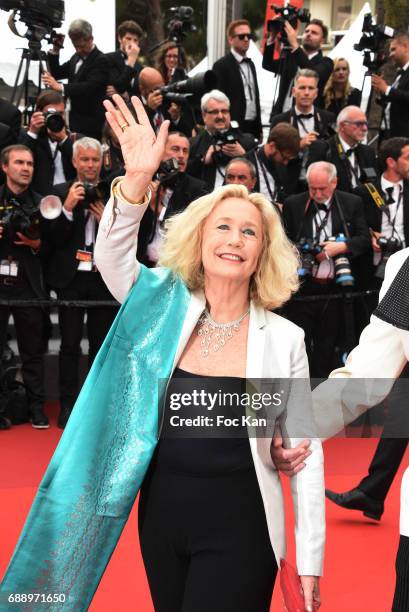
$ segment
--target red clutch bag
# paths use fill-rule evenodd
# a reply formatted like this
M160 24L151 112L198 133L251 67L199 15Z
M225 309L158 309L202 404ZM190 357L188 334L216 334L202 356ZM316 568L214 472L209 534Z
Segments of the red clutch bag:
M306 612L304 602L304 598L302 594L301 583L300 578L294 568L287 562L283 559L281 559L280 564L281 569L280 576L280 583L284 601L285 609L289 612Z

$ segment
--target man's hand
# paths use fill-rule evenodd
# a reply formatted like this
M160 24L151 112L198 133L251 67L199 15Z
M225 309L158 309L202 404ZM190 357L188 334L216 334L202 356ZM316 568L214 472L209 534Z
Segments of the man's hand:
M161 126L156 136L154 131L141 101L138 97L134 96L130 99L137 115L137 121L120 95L115 95L112 102L105 99L106 118L120 145L126 170L125 177L121 183L120 188L125 198L129 199L133 202L141 202L145 195L153 176L160 164L163 157L168 131L169 121L164 121Z
M49 72L45 72L42 74L42 78L43 84L52 89L58 92L62 92L63 90L63 85L57 82L57 81Z
M158 89L156 91L149 93L147 99L147 105L150 109L155 111L162 105L163 101L163 96Z
M292 49L293 50L297 49L299 46L297 38L298 30L293 28L288 21L285 21L284 26L285 31L287 35L288 42Z
M89 208L91 212L91 213L95 218L98 223L100 223L102 215L104 211L104 205L102 201L98 200L90 204Z
M289 448L287 449L283 447L283 439L279 436L274 436L270 449L271 457L276 469L290 478L302 470L305 466L305 461L311 454L309 448L311 444L310 440L304 440L294 448Z
M85 195L85 191L84 187L81 182L75 181L71 186L68 193L63 206L68 212L72 212L79 202L84 199Z
M371 79L372 85L376 92L383 94L385 93L388 87L388 85L385 80L381 77L377 75L372 75Z
M307 612L314 612L319 609L321 603L320 598L319 581L319 577L313 576L300 576L304 599L305 608Z
M214 145L211 145L208 149L203 159L203 163L206 165L211 165L209 164L213 163L213 156L217 149L216 148Z
M301 150L309 146L314 142L316 141L319 135L318 133L313 131L309 133L302 138L300 142L300 146Z
M316 255L316 261L321 262L327 259L335 257L339 255L348 251L348 245L344 242L329 241L325 241L319 244L323 249L320 253Z
M108 85L106 88L106 94L108 97L112 97L114 94L118 93L116 89L113 85Z
M172 102L168 109L168 112L172 122L176 122L180 119L181 115L181 109L180 105L179 105L174 102Z
M27 246L34 250L35 251L39 250L39 249L41 245L41 240L39 239L31 239L19 232L16 232L16 236L20 239L14 241L14 244L22 246Z
M41 129L45 126L45 118L42 112L40 111L35 111L31 117L29 126L28 130L33 133L35 134L39 134Z
M132 41L132 42L127 43L125 47L125 52L127 56L127 59L126 64L129 66L134 67L135 64L139 56L140 50L140 48L138 44Z
M377 241L382 235L382 233L381 232L377 232L373 230L371 230L371 238L372 248L374 252L381 252L382 249L381 248L377 242Z
M229 157L240 157L244 155L245 155L245 149L241 146L239 142L235 142L237 143L223 145L222 148L223 153Z

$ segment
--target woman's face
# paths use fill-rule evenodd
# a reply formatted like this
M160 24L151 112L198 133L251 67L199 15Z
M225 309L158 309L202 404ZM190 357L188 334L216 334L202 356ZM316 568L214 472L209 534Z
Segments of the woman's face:
M206 279L221 278L227 281L249 282L257 267L263 245L263 225L261 213L253 204L240 198L232 197L224 200L215 207L204 223L202 241L202 261Z
M178 66L179 51L178 46L167 50L164 57L164 61L167 71L171 71Z
M348 65L346 61L340 61L336 66L333 73L333 82L341 83L345 83L347 80L349 76L349 70Z

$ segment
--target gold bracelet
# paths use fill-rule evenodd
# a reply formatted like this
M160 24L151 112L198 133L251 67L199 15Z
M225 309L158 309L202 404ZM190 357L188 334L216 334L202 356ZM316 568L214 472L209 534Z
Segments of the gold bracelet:
M143 205L149 202L151 198L151 191L149 187L147 191L142 202L132 200L127 197L125 197L122 191L121 186L123 179L119 179L113 186L112 190L114 197L122 200L131 205L138 206Z

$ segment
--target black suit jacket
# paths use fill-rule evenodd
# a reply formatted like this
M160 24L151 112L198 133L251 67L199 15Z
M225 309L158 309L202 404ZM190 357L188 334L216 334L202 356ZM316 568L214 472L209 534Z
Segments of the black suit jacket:
M85 245L85 228L87 220L82 204L78 204L73 210L73 221L68 220L62 211L58 218L48 224L47 235L49 243L48 247L52 254L47 259L47 263L45 269L45 276L47 284L51 287L58 289L67 287L76 275L79 261L76 258L77 249L83 249ZM67 196L69 189L74 181L69 181L59 185L55 185L52 192L59 197L63 204Z
M20 142L30 148L34 155L34 172L32 184L34 190L44 196L52 193L55 168L53 156L50 148L47 134L45 131L41 131L37 139L32 138L27 132L22 130L20 137ZM73 145L76 139L81 138L82 134L70 133L62 145L59 145L65 177L67 181L75 178L76 174L76 170L72 164L73 149Z
M368 253L371 248L369 231L363 210L363 204L361 198L356 195L336 190L335 194L342 211L350 237L347 242L351 259L356 264L358 259ZM283 217L285 229L288 236L295 243L301 238L316 238L313 234L313 219L317 210L311 205L305 210L310 197L308 192L289 197L285 200L283 208ZM331 211L332 229L333 236L346 232L337 206L333 204Z
M122 94L127 91L131 95L139 95L138 78L139 74L143 68L143 65L137 61L133 67L126 65L126 57L121 50L117 50L117 51L105 54L109 64L110 73L109 78L109 84L114 86L118 93Z
M301 47L293 52L288 53L287 57L283 61L273 59L273 53L274 45L266 45L264 50L263 59L263 68L276 74L281 73L279 92L277 99L273 106L272 114L282 113L283 105L285 100L291 83L295 75L299 68L308 68L317 72L319 76L319 85L318 83L319 94L315 104L319 107L323 107L322 93L326 83L333 70L333 61L329 58L323 56L321 51L316 55L310 59Z
M69 61L60 66L59 55L49 53L48 58L51 74L57 79L68 79L68 84L64 85L64 95L70 98L71 102L70 121L70 130L99 139L101 135L105 119L105 110L102 103L106 96L106 87L109 83L109 64L105 55L95 47L75 74L75 67L80 58L76 52Z
M381 100L384 105L391 103L390 112L390 128L389 137L409 137L409 68L402 75L398 83L397 87L391 88L388 96L381 96Z
M194 200L208 193L208 189L205 183L185 173L182 173L174 189L168 204L164 218L165 220L174 214L182 211ZM138 236L137 259L142 262L146 261L146 250L153 237L156 225L156 217L150 205L145 212L140 225Z
M21 126L21 113L19 109L14 105L4 99L0 99L0 123L4 124L10 128L9 135L9 140L7 144L3 144L3 146L7 146L9 144L13 144L17 143Z
M334 114L325 110L318 109L314 107L314 130L320 134L320 138L328 138L333 132L331 126L334 124L335 118ZM271 122L271 128L282 122L291 124L298 129L297 115L293 109L274 116Z
M190 151L188 167L188 173L193 176L203 181L207 184L209 191L213 191L216 177L217 167L215 163L205 165L202 160L211 144L213 144L213 138L207 131L203 131L200 135L191 138L190 143ZM255 146L255 142L254 137L250 134L235 130L236 134L237 140L246 151L254 150Z
M335 135L326 141L322 141L318 140L311 144L309 151L308 165L317 161L328 161L336 165L338 178L337 188L342 191L353 191L351 180L351 171L349 162L346 157L339 152L338 147L338 139ZM358 144L355 153L357 155L360 172L360 183L368 182L369 177L365 175L365 169L371 169L378 173L378 166L375 152L368 145Z
M0 241L0 259L5 259L10 255L14 257L23 268L24 272L29 284L36 295L40 298L44 299L47 297L43 278L42 263L42 256L45 252L45 247L43 237L41 234L42 244L40 251L36 254L28 246L23 246L15 245L9 241L6 234ZM30 189L22 196L27 197L31 205L39 206L41 195L40 195ZM0 187L0 202L4 203L6 187L4 185ZM13 196L19 201L19 196Z
M225 93L230 101L230 107L231 119L237 121L241 128L245 119L246 107L245 92L239 64L230 52L215 62L212 69L216 73L218 80L218 89ZM258 130L261 133L262 128L259 91L256 70L253 62L250 59L249 64L252 73L255 86L255 96Z

